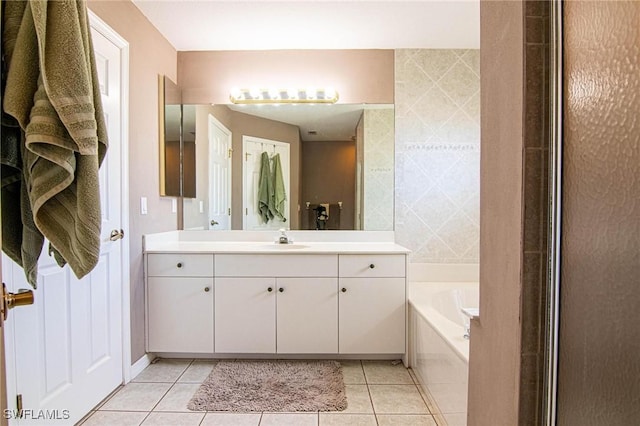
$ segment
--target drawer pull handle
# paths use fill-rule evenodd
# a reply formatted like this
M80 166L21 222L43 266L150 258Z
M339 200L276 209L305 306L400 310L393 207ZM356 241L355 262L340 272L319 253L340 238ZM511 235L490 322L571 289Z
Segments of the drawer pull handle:
M210 291L210 287L205 287L204 290L205 292L209 292Z
M347 290L346 288L342 288L341 290L344 294L345 292L346 294Z
M374 269L375 267L375 265L374 264L370 264L369 267L370 269Z
M177 268L181 268L183 267L183 263L180 262L176 264Z
M277 290L281 293L284 292L284 288L281 287Z
M272 287L268 287L267 291L268 289L268 292L272 292L273 290L273 288Z

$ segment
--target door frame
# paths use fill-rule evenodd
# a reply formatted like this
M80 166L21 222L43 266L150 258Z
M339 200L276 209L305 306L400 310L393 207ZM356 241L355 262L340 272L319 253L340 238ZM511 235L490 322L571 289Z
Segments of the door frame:
M120 133L121 159L121 225L125 236L130 235L129 218L129 96L129 43L93 12L88 8L90 26L101 34L120 49L120 61L121 87L120 91L121 107L121 128ZM128 383L131 379L131 324L130 281L130 245L126 239L127 243L122 244L121 267L122 275L120 279L122 286L122 354L123 368L122 375L123 383Z

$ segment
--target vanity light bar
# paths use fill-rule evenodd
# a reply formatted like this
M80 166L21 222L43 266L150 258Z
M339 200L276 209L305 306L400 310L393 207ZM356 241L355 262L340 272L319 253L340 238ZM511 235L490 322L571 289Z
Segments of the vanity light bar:
M272 88L266 89L253 88L249 89L243 89L235 88L231 90L230 101L235 104L290 103L336 103L339 97L338 93L332 88L283 89L276 89Z

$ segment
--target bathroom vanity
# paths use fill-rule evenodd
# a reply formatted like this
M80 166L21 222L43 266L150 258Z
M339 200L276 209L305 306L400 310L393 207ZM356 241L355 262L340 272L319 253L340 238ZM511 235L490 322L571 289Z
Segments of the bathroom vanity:
M146 296L147 351L162 354L201 354L205 356L221 356L256 354L268 356L316 355L398 358L406 355L406 259L408 250L393 243L393 232L305 231L290 231L291 244L276 244L278 234L273 232L221 231L176 231L167 233L147 235L144 241Z

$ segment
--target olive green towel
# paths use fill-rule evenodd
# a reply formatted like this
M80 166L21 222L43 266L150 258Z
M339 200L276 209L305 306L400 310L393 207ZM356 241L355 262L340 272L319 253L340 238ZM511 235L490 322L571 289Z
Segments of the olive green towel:
M286 221L285 202L287 198L283 176L281 162L279 153L273 157L273 202L271 206L273 215L283 221Z
M66 0L52 1L38 0L27 2L5 2L3 39L15 41L15 47L8 61L8 73L3 101L3 109L17 120L25 135L25 147L22 159L26 186L35 224L55 249L56 259L61 264L67 262L78 278L82 278L94 268L99 258L101 220L98 170L107 149L107 136L85 3L81 0ZM7 24L7 17L15 17L19 6L24 9L19 27Z
M270 167L269 157L267 152L263 152L261 155L261 159L258 186L258 207L259 213L264 223L266 223L274 217L272 208L273 192L273 185Z

